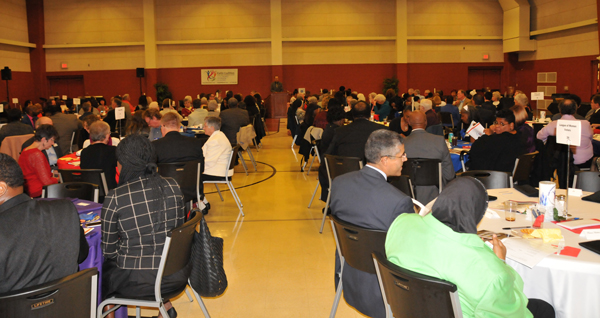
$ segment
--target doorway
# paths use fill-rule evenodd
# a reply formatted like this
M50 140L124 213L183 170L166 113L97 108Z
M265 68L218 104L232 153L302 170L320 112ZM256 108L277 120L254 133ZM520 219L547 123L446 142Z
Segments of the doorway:
M501 86L501 76L502 66L498 67L469 67L468 74L468 89L475 89L480 90L483 88L489 87L492 90L500 90Z
M84 79L82 75L78 76L48 76L49 90L50 96L59 96L66 95L69 97L80 97L85 95Z

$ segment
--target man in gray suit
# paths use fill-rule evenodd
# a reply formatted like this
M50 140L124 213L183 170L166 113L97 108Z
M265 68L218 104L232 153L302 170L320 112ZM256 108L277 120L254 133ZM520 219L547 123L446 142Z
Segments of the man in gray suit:
M249 124L249 116L247 111L243 109L238 108L238 101L234 98L230 98L228 101L229 109L222 111L220 115L222 121L221 130L226 136L232 145L233 146L237 146L237 139L236 135L240 128L245 126Z
M455 178L455 172L447 145L446 144L444 137L432 134L425 131L427 124L427 119L425 114L420 111L414 111L409 118L409 123L413 129L410 135L406 138L404 142L406 153L408 158L439 159L442 163L442 177L444 186L448 182ZM416 199L425 205L438 196L440 190L435 186L418 186L415 191Z
M62 154L66 154L70 153L71 140L75 131L82 128L82 123L78 120L76 116L72 114L66 114L62 113L59 105L50 105L47 110L51 115L49 116L52 121L54 126L59 133L59 137L58 144L60 148ZM73 150L74 151L78 150L76 145Z
M331 204L332 214L345 221L365 228L386 231L399 214L414 212L412 200L399 190L386 181L388 176L400 176L403 163L407 160L401 136L395 132L384 130L377 130L369 136L365 146L365 154L368 164L361 170L344 174L334 179L331 189ZM360 271L344 263L343 279L344 300L362 313L371 317L385 317L385 310L376 275ZM340 268L340 261L336 252L336 274ZM339 280L336 275L336 287Z

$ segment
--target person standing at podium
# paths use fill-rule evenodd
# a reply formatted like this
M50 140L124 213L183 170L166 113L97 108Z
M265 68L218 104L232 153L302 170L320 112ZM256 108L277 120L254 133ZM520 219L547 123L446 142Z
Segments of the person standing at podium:
M279 82L279 77L277 76L275 76L274 81L271 85L270 91L273 92L283 92L283 86L281 82Z

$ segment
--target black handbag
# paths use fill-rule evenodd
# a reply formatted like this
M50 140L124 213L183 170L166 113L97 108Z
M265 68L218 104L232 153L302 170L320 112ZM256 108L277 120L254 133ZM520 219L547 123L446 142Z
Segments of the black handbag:
M190 275L190 282L193 289L203 297L214 297L222 295L227 287L227 279L223 265L223 239L219 237L212 237L204 217L200 221L200 232L195 232L192 250L192 269ZM197 213L201 213L199 210Z

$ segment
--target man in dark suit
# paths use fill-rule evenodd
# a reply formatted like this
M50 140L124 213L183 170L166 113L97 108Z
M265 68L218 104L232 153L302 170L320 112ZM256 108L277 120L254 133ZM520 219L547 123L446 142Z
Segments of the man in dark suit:
M370 108L364 101L360 101L354 105L351 111L354 121L350 124L337 128L334 135L333 139L326 152L326 154L351 157L358 157L365 161L365 145L369 137L372 132L381 129L385 129L385 126L375 123L369 121L370 113Z
M110 134L110 127L106 122L100 121L96 121L90 125L89 130L91 145L82 150L80 164L81 169L102 169L105 175L108 190L111 190L117 187L116 176L117 159L116 154L116 147L107 144L111 137Z
M82 124L75 115L62 113L59 105L52 105L47 108L49 112L54 126L59 133L59 137L58 144L63 154L70 153L71 140L75 131L82 128ZM75 146L73 151L77 150Z
M473 103L477 110L478 110L481 122L480 123L486 128L492 126L495 119L496 111L496 107L490 102L485 102L483 97L478 94L472 98ZM490 91L485 94L492 94Z
M179 130L181 123L177 114L173 112L169 112L161 117L161 130L163 137L152 142L157 156L157 163L166 163L183 162L201 160L201 172L204 172L204 156L202 148L206 140L202 140L191 137L187 137L180 134ZM196 188L180 188L184 194L192 197L196 197ZM203 184L201 181L199 185L199 190L202 198L204 196L203 191ZM201 203L200 209L204 209Z
M221 131L224 133L232 145L233 146L237 145L237 139L236 135L240 128L249 124L249 116L247 111L242 109L238 108L238 102L236 98L230 98L228 101L229 109L225 110L220 113L220 117L222 121Z
M386 231L399 214L414 212L412 200L399 190L386 181L388 176L400 176L403 163L407 160L401 136L395 132L387 130L377 130L371 134L366 142L365 149L367 164L362 170L344 174L334 179L331 189L331 204L332 214L345 221L364 228ZM342 277L344 294L347 303L369 317L385 317L385 310L376 274L370 274L353 268L345 263ZM336 252L336 274L340 268L340 261ZM340 277L336 277L336 285Z
M33 128L29 125L25 124L21 122L21 111L17 108L13 108L6 111L7 114L8 124L4 125L0 130L0 145L5 137L23 135L32 134L34 133Z
M31 103L26 107L24 116L22 118L21 122L30 126L35 129L35 122L36 122L38 118L37 116L41 113L42 109L41 105L39 104L33 104Z
M586 119L589 120L590 124L600 124L600 94L593 96L592 100L591 101L591 109L589 112L589 118L586 114Z
M55 143L52 148L47 149L42 152L45 156L48 161L50 166L53 167L57 165L57 159L63 156L63 154L59 146ZM36 123L36 129L41 125L53 125L53 120L48 117L39 117ZM26 148L30 146L34 141L34 137L32 137L25 142L24 142L21 148L21 151Z
M408 158L439 159L442 163L442 167L443 185L455 178L455 172L449 152L444 137L431 134L425 131L427 121L424 113L416 111L410 114L409 123L413 129L410 136L406 137L404 141L405 150ZM426 204L439 195L439 189L435 186L418 186L415 191L416 199L421 203Z
M41 284L73 274L78 271L78 264L84 261L88 257L89 248L79 221L77 210L70 200L61 200L45 201L33 200L23 192L24 176L16 160L5 154L0 154L0 239L2 243L0 247L0 293L6 293Z

